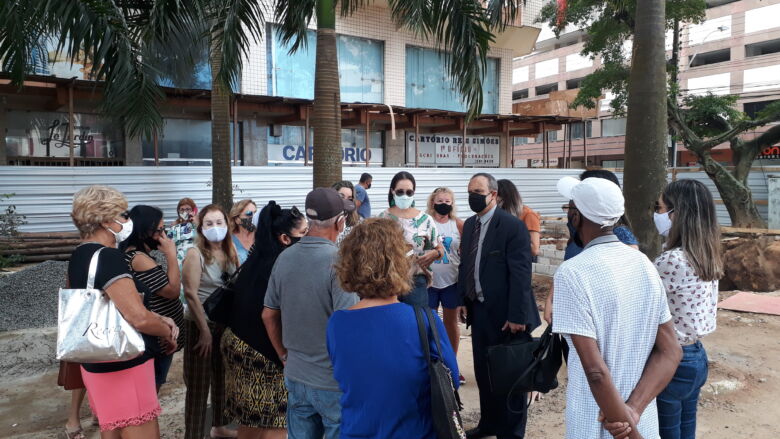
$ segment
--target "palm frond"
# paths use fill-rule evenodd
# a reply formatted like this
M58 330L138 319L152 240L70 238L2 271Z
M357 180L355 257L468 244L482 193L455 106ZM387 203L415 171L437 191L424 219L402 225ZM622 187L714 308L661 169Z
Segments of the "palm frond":
M523 8L526 4L526 0L488 0L486 7L486 12L491 28L498 31L502 31L509 25L515 23L518 17L522 13Z
M308 25L311 21L315 12L316 0L277 0L275 8L275 20L278 22L281 41L283 45L290 45L290 53L294 53L301 48L305 49L308 45L307 33Z
M1 70L9 73L13 84L19 86L23 83L25 75L33 69L46 51L45 44L47 37L47 30L43 25L43 10L26 1L4 1L0 6L0 50Z
M244 59L249 57L249 50L251 46L261 40L263 32L264 16L262 3L257 0L213 0L209 2L209 10L207 14L211 28L210 32L212 49L221 51L222 61L215 79L229 88L238 82L243 66Z
M448 52L446 63L449 75L468 107L468 119L473 118L481 112L483 100L482 82L487 68L487 58L490 43L495 39L490 30L490 23L480 1L476 0L391 0L390 4L395 22L409 27L437 44L439 48Z

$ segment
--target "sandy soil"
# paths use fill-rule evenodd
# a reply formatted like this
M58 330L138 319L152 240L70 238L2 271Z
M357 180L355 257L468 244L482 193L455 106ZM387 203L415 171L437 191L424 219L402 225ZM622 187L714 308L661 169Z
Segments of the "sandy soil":
M777 438L780 430L780 317L720 311L717 332L705 339L710 361L710 377L704 388L699 410L698 436L710 439L755 438ZM20 356L15 360L27 366L10 368L10 361L3 361L0 369L0 436L24 439L61 437L60 432L66 416L69 394L56 386L57 368L53 362L32 361L29 351L27 356ZM559 377L562 385L531 407L526 438L531 439L564 437L565 367ZM184 391L181 358L179 353L161 395L163 414L160 420L163 439L183 437L183 419ZM478 421L478 396L473 374L470 340L463 336L458 358L467 381L461 392L465 405L463 415L468 429ZM32 346L31 338L36 333L28 331L21 334L13 333L0 334L0 352L13 345L12 350L51 349ZM83 426L90 423L89 409L85 403ZM96 427L88 427L89 438L99 438ZM39 339L46 334L38 332Z

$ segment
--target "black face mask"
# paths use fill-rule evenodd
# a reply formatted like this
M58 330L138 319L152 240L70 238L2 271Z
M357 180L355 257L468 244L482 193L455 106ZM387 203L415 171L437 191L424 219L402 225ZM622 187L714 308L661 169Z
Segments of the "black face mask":
M369 184L366 186L366 189L371 189L371 186L373 185Z
M149 251L156 250L159 248L159 243L156 239L152 237L149 237L144 240L145 245L151 250Z
M469 196L468 200L469 206L473 212L478 213L484 211L487 206L487 202L486 201L487 195L480 194L469 192Z
M452 205L444 203L437 203L439 204L434 204L434 209L438 214L443 215L448 215L451 213L452 209Z
M241 226L245 228L248 232L253 232L256 230L256 226L252 223L252 218L241 218Z
M579 247L584 247L582 242L573 224L572 217L572 215L568 215L567 227L572 241L573 242Z
M294 243L295 244L300 241L301 237L295 237L288 235L288 237L290 240L291 241L290 245L291 247Z

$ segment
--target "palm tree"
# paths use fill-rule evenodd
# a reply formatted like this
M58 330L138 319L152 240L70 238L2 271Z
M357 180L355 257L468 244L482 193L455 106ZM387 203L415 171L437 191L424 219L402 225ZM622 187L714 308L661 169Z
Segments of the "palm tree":
M666 81L665 36L665 0L643 0L636 3L634 44L628 90L628 108L626 132L624 185L628 216L638 237L642 251L651 256L655 256L660 248L660 239L653 222L653 206L666 182L667 141L668 137L666 103L667 96Z
M0 2L0 55L2 70L10 74L13 84L20 86L35 63L35 53L46 52L45 43L53 40L66 59L75 60L83 55L92 62L89 76L102 83L103 93L99 112L122 122L131 137L144 136L148 138L163 128L163 120L159 107L165 96L157 81L160 73L158 60L163 54L167 57L166 70L191 71L194 67L193 48L210 47L212 58L212 172L213 176L212 201L229 208L232 204L232 187L230 167L229 117L228 108L232 84L237 83L249 46L260 40L264 19L261 6L257 0L17 0Z
M475 0L387 0L393 19L397 26L409 28L424 38L432 40L450 53L447 62L450 76L469 107L469 118L477 115L482 106L482 92L481 83L485 72L489 43L494 40L491 30L502 30L509 23L513 22L521 11L520 0L490 0L486 2ZM307 46L307 27L316 13L317 27L315 83L312 124L314 133L313 187L328 187L341 179L341 115L336 32L335 27L338 8L341 16L349 16L359 9L374 2L370 0L277 0L275 14L279 23L282 43L291 44L291 52Z

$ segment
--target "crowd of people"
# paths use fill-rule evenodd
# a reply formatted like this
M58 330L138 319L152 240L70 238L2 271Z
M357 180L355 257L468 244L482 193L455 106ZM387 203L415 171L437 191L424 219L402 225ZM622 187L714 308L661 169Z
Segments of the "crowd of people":
M175 351L184 350L185 438L361 438L436 439L431 410L431 387L426 356L428 350L448 368L454 389L466 383L457 362L461 322L471 327L474 374L479 392L479 421L464 437L524 438L531 394L496 391L490 384L488 357L491 345L528 342L543 320L564 337L568 367L566 438L694 438L699 391L707 378L707 356L700 339L715 330L718 281L723 272L714 202L706 187L693 179L671 182L659 196L653 220L665 240L664 251L654 262L641 253L625 213L625 201L616 176L607 170L587 170L579 178L565 177L558 182L570 235L565 261L558 269L541 317L532 289L532 263L541 252L541 216L526 204L514 183L482 172L472 176L467 186L469 214L459 216L452 188L442 187L420 197L412 173L397 172L387 189L388 208L373 218L369 196L373 176L364 173L357 185L343 180L328 188L316 188L307 195L303 211L270 201L261 207L250 199L237 201L228 212L215 203L200 208L188 197L177 203L177 219L166 228L161 209L141 204L129 210L126 196L109 186L90 186L75 193L71 215L83 241L70 257L67 280L68 288L85 288L91 257L100 249L94 287L104 291L130 325L142 333L147 351L128 361L60 365L59 384L73 393L65 433L69 439L84 439L78 412L86 393L102 438L159 438L159 392L165 384ZM210 296L229 288L228 321L211 321L205 307ZM424 320L427 332L442 334L441 343L421 344L416 309L441 309L443 319ZM209 397L212 417L206 420Z

